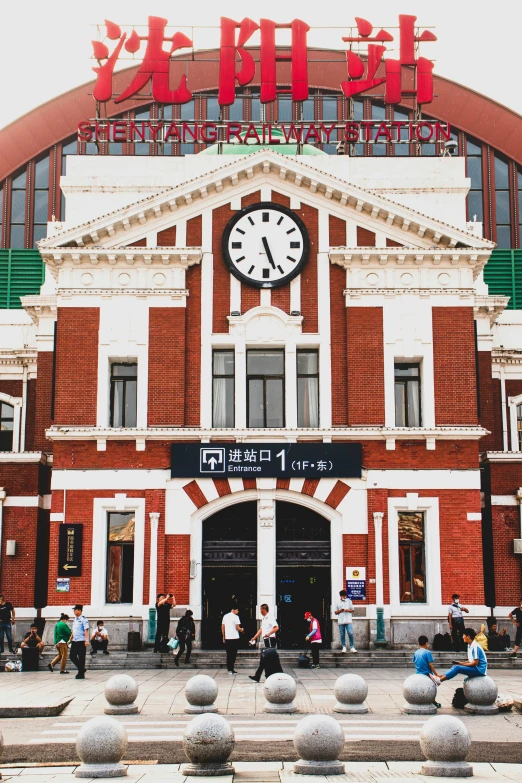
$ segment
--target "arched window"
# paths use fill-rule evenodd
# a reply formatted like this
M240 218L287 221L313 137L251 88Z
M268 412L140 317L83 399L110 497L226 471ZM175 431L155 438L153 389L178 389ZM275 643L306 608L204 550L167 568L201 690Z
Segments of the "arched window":
M4 402L1 402L0 415L0 451L13 451L14 416L14 407Z

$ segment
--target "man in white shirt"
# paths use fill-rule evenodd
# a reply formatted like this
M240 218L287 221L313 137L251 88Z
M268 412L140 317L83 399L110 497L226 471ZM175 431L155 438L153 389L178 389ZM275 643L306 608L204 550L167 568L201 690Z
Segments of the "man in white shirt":
M234 668L239 644L240 635L244 630L241 626L237 607L233 607L230 612L225 615L222 620L222 637L226 648L227 668L229 674L233 674L237 673Z
M250 644L254 645L257 639L262 636L265 648L276 648L276 634L279 629L276 621L269 613L269 608L267 604L260 605L260 612L262 617L261 622L261 626L257 633L250 639ZM254 676L248 676L253 680L258 683L265 668L265 660L261 652L260 664Z
M463 613L469 613L469 610L460 604L460 595L456 593L452 595L452 603L448 608L448 621L455 651L457 652L465 649L465 644L463 639L464 629L465 628L464 624Z
M346 638L347 634L350 646L350 652L357 653L354 643L352 616L354 609L351 599L347 598L347 594L345 590L341 590L339 594L339 600L336 605L334 613L337 617L341 644L343 653L347 653Z

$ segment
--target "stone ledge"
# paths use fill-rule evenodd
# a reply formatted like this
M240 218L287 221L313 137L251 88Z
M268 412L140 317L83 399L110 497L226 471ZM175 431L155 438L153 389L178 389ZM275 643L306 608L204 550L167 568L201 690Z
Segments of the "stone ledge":
M0 706L0 718L19 718L42 717L53 717L60 714L70 702L72 702L74 697L69 697L48 705L34 705L12 706Z

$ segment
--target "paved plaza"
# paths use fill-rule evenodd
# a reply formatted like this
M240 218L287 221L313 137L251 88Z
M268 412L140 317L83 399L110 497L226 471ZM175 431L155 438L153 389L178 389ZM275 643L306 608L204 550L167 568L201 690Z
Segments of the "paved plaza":
M137 669L124 672L135 678L139 686L138 703L141 716L165 716L183 713L186 704L184 689L187 680L197 674L205 674L215 678L220 687L216 703L221 713L235 715L251 715L262 713L265 701L262 684L258 685L247 677L255 672L243 669L235 677L220 669L185 669ZM68 676L46 671L5 674L1 681L2 706L15 706L53 704L61 699L75 697L59 717L85 716L91 717L102 713L105 705L104 684L115 672L101 670L87 671L86 680L76 680L73 666ZM402 686L404 679L414 672L413 666L408 668L333 669L323 668L317 670L285 669L297 682L297 705L300 712L330 713L335 701L333 686L338 677L352 671L365 679L369 689L367 700L370 713L389 716L400 715L400 708L403 703ZM497 670L491 673L498 685L499 694L522 698L522 677L520 671ZM442 704L441 713L457 713L450 704L456 687L462 686L462 677L439 686L437 699Z

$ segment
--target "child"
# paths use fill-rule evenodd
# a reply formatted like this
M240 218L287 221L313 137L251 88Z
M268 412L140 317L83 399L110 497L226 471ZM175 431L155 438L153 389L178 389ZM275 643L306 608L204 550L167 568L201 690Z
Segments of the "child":
M433 661L434 661L433 655L429 649L428 640L427 636L421 635L418 639L419 649L414 654L412 661L414 662L416 669L416 673L431 677L433 676L438 677ZM434 704L437 708L441 708L441 704L434 700Z
M468 646L468 661L455 661L453 666L442 676L430 675L437 685L446 680L450 680L460 673L470 677L485 676L487 673L487 659L484 651L475 640L476 632L470 628L465 628L463 634L463 640Z

